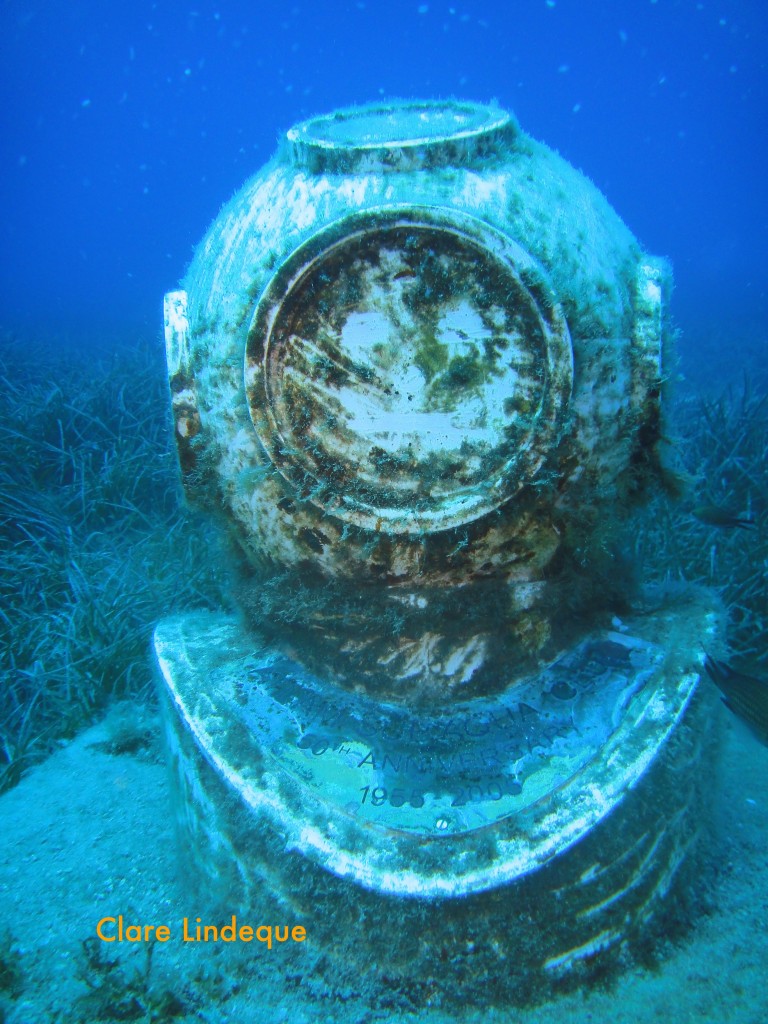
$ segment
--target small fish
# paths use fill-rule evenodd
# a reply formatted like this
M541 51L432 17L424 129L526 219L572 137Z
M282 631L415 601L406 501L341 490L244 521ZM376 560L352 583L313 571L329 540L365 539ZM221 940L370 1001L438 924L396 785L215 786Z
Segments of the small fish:
M416 278L417 275L416 272L410 269L403 269L394 274L393 279L396 281L406 279L411 279Z
M698 506L692 510L692 515L704 524L719 527L738 527L746 529L755 529L755 521L754 517L741 516L730 508L712 505Z
M736 671L729 665L706 656L704 666L707 673L723 694L723 702L736 716L740 718L763 744L768 746L768 681L749 676Z

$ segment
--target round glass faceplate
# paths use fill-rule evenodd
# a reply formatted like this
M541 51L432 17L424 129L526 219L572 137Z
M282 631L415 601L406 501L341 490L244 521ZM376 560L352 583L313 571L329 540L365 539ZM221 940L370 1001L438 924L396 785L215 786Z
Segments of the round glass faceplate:
M517 244L480 221L447 211L408 210L374 211L337 222L297 249L281 266L259 300L247 341L245 375L251 418L272 462L300 493L327 512L361 526L392 533L429 532L465 524L497 508L531 479L557 440L572 382L572 351L566 322L538 266Z

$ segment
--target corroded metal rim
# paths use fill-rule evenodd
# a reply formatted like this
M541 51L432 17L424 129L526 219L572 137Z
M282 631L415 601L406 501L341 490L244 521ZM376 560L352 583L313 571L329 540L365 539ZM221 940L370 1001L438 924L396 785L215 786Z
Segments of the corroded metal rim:
M387 768L383 753L358 757L350 729L378 730L378 719L363 714L339 718L333 705L323 713L338 731L336 757L324 739L311 731L316 708L304 706L301 686L290 692L302 670L298 666L283 678L281 700L276 701L263 680L282 671L286 661L270 648L254 649L254 636L244 633L234 618L203 613L165 620L155 629L154 646L164 694L171 700L175 725L191 736L218 776L249 809L258 828L274 828L284 843L334 874L380 892L409 897L448 898L480 892L518 880L570 848L611 815L660 756L684 716L696 690L704 654L688 645L691 635L710 643L722 628L720 610L706 593L692 594L685 604L628 622L624 659L632 660L650 640L651 661L640 668L625 706L619 709L612 698L592 712L605 717L610 736L593 746L593 756L580 766L569 765L557 736L542 749L542 767L521 789L532 786L533 802L497 820L489 814L484 828L453 831L437 816L430 836L391 828L392 815L402 815L405 822L430 810L427 800L414 806L413 791L426 776L417 760ZM463 798L476 801L467 816L486 814L497 795L489 778L496 768L482 765L472 744L483 742L482 729L502 728L486 714L462 719L460 709L455 722L449 714L446 725L475 726L475 740L464 727L456 733L451 764L446 768L460 787L462 773L475 772L478 794L467 788ZM420 712L412 710L410 735L429 752L430 737L420 729ZM595 634L592 645L603 659L612 659L615 651ZM504 730L493 749L498 750L514 740ZM243 697L257 713L244 721ZM348 753L352 765L340 773L340 759ZM400 790L390 788L385 777L388 769ZM251 706L250 686L262 694Z
M572 349L566 320L539 265L516 242L475 218L445 209L397 207L372 209L334 223L294 251L278 269L257 303L246 345L245 380L251 419L271 461L302 496L330 514L368 529L396 534L430 532L466 524L498 508L534 477L559 439L572 385Z
M496 107L469 102L447 101L397 101L349 108L307 120L289 129L285 136L293 166L308 168L314 172L358 169L361 163L397 170L407 170L468 162L496 153L500 146L512 144L518 128L510 114Z

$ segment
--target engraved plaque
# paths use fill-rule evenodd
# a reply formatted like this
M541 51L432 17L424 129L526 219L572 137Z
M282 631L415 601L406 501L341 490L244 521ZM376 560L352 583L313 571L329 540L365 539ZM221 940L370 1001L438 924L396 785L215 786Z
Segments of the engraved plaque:
M274 652L248 657L235 684L229 669L221 685L236 686L232 699L246 727L282 769L336 808L384 828L423 835L455 834L481 828L524 810L562 785L590 760L620 723L622 712L632 697L659 668L664 651L645 640L618 633L594 634L539 675L499 696L453 704L448 712L439 713L378 703L362 695L346 693L308 674L300 665Z

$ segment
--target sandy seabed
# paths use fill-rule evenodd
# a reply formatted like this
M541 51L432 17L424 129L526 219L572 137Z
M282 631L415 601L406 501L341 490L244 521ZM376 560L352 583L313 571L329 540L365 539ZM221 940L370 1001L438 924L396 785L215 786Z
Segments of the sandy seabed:
M103 747L110 725L102 723L70 742L0 798L0 1024L47 1024L58 1021L218 1022L320 1022L427 1021L433 1024L458 1020L480 1024L632 1024L704 1022L715 1024L766 1024L768 1012L768 751L745 733L724 709L718 709L724 720L724 741L720 764L711 767L718 833L711 841L719 859L714 892L708 893L713 909L651 969L630 968L606 988L585 989L530 1008L467 1009L459 1013L435 1009L414 1013L373 1009L357 994L332 992L301 984L302 957L312 958L311 938L294 948L187 944L180 941L182 919L200 913L180 883L166 770L159 757L111 755ZM120 915L129 923L169 924L173 939L153 948L150 970L144 944L100 945L94 934L99 918ZM88 965L87 949L108 950L101 970ZM146 1009L150 989L153 1009Z

